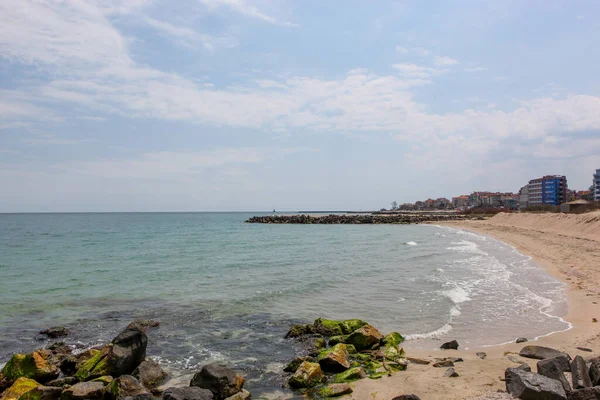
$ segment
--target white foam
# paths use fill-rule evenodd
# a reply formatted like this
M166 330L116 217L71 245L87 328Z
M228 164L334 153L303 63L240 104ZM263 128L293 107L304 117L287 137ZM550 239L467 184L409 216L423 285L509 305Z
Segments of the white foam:
M461 312L460 307L456 306L453 306L450 310L450 316L452 317L456 317L461 315Z
M458 252L467 253L471 253L483 255L487 255L489 254L479 249L477 243L464 240L457 242L453 242L450 244L456 245L445 248L448 250L453 250Z
M410 242L406 242L405 244L411 246L417 246L417 243L413 241L408 241Z
M445 324L445 325L438 329L434 331L426 333L412 334L407 335L405 336L406 340L430 339L433 339L438 338L448 333L452 330L452 326L449 324Z
M452 289L443 291L440 293L442 294L450 299L453 303L458 304L471 300L469 291L468 291L463 288L459 286L455 285Z

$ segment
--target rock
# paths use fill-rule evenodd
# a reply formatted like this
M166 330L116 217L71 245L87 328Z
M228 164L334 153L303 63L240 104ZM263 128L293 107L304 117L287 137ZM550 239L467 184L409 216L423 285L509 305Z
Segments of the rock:
M421 400L419 396L412 394L408 395L402 395L394 397L392 400Z
M351 334L353 332L368 324L366 322L359 319L349 319L347 320L343 320L341 324L342 329L342 333L345 335Z
M564 389L567 394L571 391L571 387L567 379L562 371L559 367L555 359L548 359L544 360L540 360L537 364L537 370L538 374L560 381Z
M358 352L359 351L371 349L378 347L383 336L379 331L370 325L366 324L353 332L347 338L346 342L355 346Z
M393 347L397 346L404 341L404 337L397 332L393 332L383 337L381 341L382 346L393 346Z
M445 350L450 349L456 350L459 346L458 342L455 340L451 340L453 341L447 342L445 343L440 346L440 348Z
M387 363L387 366L393 370L398 371L403 371L407 369L408 365L409 364L407 360L403 359L399 359L398 361L394 362Z
M558 369L561 371L566 372L570 372L571 370L571 366L569 358L565 356L559 356L557 357L541 360L544 361L552 360L548 362L552 362L556 364ZM538 367L539 369L540 362L538 362ZM546 363L542 363L543 366Z
M559 381L541 375L528 372L515 368L508 368L505 372L506 391L514 397L521 399L542 400L566 400L567 396L562 385Z
M297 324L292 326L285 336L285 338L294 338L302 336L308 334L313 333L312 325L301 324Z
M465 361L461 358L452 357L448 357L447 359L455 363L459 362L463 362Z
M128 375L122 375L111 382L106 388L104 396L104 399L109 400L117 400L127 398L134 398L137 400L141 400L145 399L152 400L153 398L146 388L136 379L132 376Z
M329 320L321 318L317 318L314 322L313 326L314 332L328 337L334 336L338 336L343 335L342 322L337 320Z
M80 381L85 381L105 375L110 375L114 377L131 374L144 360L146 356L147 336L141 330L134 328L127 328L114 338L111 343L100 351L92 353L94 355L80 365L75 375Z
M64 337L68 336L70 332L69 331L66 327L59 326L55 326L44 330L39 332L39 333L43 335L47 335L50 338L55 338Z
M315 386L325 381L326 378L319 364L310 362L304 361L298 368L294 375L288 380L288 384L293 388L310 388Z
M162 399L165 400L213 400L213 395L211 391L207 389L203 389L195 386L190 387L176 388L169 388L164 391Z
M528 339L524 337L520 337L522 338L517 338L515 342L518 343L523 343L528 341Z
M520 366L516 367L516 369L527 372L531 372L531 367L529 365L525 364L521 364Z
M333 382L338 383L343 383L350 382L367 377L365 370L361 367L356 367L348 369L348 370L338 374L333 377Z
M319 396L324 397L336 397L352 393L353 392L350 386L346 383L341 383L335 384L326 385L327 386L319 390Z
M600 399L600 387L589 387L591 388L578 389L571 392L569 396L569 400L595 400Z
M583 347L577 347L575 348L581 351L588 352L593 352L593 350L589 348Z
M157 328L160 326L160 322L158 321L153 320L149 319L139 319L132 322L128 325L126 329L136 329L145 333L148 329L153 328Z
M72 355L67 355L69 356L63 356L58 365L61 371L64 375L71 376L75 374L77 370L78 359L76 356Z
M45 386L40 385L35 388L27 392L20 397L19 400L56 400L60 399L63 389L59 387Z
M350 344L346 344L346 347L349 354L357 354L357 351L354 345Z
M344 335L337 335L339 336L334 336L329 338L329 345L332 346L333 346L340 343L345 343L346 341L346 336Z
M302 357L298 357L289 363L283 370L284 372L288 372L295 373L301 363L305 361L312 362L316 361L313 357L309 356L304 356Z
M247 390L243 389L239 392L225 399L226 400L249 400L251 399L251 395Z
M3 368L0 374L5 382L5 386L10 385L20 377L29 378L41 383L47 382L58 377L60 372L56 365L50 362L49 357L50 353L38 350L28 354L17 354L13 355Z
M194 375L190 383L190 386L195 386L210 390L213 394L214 400L222 400L235 394L242 390L245 379L238 375L231 369L224 365L216 363L205 365ZM299 369L306 363L306 361L300 365Z
M70 386L75 384L79 381L74 377L63 377L65 378L61 378L55 379L46 383L46 386L50 386L63 388L66 386Z
M111 376L101 376L101 377L93 379L92 381L104 383L103 384L106 386L113 382L114 378Z
M477 356L481 359L486 359L487 355L485 352L477 352L476 355Z
M350 368L350 364L348 360L349 355L345 344L340 343L329 349L322 352L317 359L323 371L335 373L342 372Z
M442 360L433 364L432 366L438 368L449 367L453 367L454 365L454 364L451 360L447 359L446 360Z
M426 365L430 364L431 361L428 360L411 357L407 357L406 359L411 363L415 364Z
M162 369L160 365L151 359L146 359L136 368L132 374L132 376L139 380L143 386L149 389L155 388L164 380L167 375L167 373Z
M40 384L34 380L24 377L20 377L15 379L11 386L5 390L0 398L3 400L17 400L23 395L39 386Z
M103 399L104 391L104 387L103 383L99 382L80 382L68 388L63 391L61 396L61 400L88 400Z
M143 331L136 328L127 328L113 339L110 356L111 360L111 376L118 377L122 375L131 374L144 360L146 356L147 337Z
M512 362L517 363L522 365L527 364L524 361L511 354L510 354L506 357Z
M530 345L522 348L518 355L528 358L543 360L543 359L552 358L560 356L565 356L569 359L571 358L565 353L558 350L546 347L540 346Z
M455 370L454 368L448 368L445 373L444 376L447 377L458 377L459 375Z
M600 386L600 361L599 359L595 359L591 361L589 368L589 374L592 385L593 386Z
M581 389L593 386L590 378L589 371L584 359L578 355L573 360L571 364L572 381L573 385L573 389Z

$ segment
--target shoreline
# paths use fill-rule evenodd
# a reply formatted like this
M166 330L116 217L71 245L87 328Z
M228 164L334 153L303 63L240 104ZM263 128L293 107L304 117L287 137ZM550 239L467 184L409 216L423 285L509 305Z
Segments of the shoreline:
M533 229L529 220L520 227L519 215L508 218L494 218L484 221L451 221L434 224L485 235L511 246L520 253L529 257L549 274L566 285L567 314L561 318L572 325L570 329L543 335L526 343L509 343L455 350L432 350L410 349L408 356L429 359L448 357L462 357L464 361L454 365L460 376L456 378L444 378L445 369L433 368L429 365L411 364L406 371L375 381L361 380L354 385L353 399L385 400L401 394L416 394L423 400L431 399L504 398L502 394L494 393L505 390L505 383L498 378L504 376L505 369L518 366L518 362L523 362L536 369L536 361L521 357L517 354L527 343L555 348L573 355L580 354L585 357L600 356L600 323L594 323L592 318L600 317L600 242L600 228L591 229L587 226L583 236L578 228L561 230L552 224L547 228L541 223ZM600 226L600 213L592 213L592 224ZM576 347L590 347L594 352L582 352ZM485 352L487 356L484 360L476 356L476 352Z

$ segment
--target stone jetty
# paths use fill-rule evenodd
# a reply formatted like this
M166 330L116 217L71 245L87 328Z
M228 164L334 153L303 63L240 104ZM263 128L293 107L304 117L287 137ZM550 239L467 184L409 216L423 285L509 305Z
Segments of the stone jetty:
M460 214L385 214L381 215L369 214L335 214L315 216L304 214L297 214L295 215L278 215L254 216L245 222L250 223L277 224L415 224L429 222L437 222L455 220L469 220L477 218Z

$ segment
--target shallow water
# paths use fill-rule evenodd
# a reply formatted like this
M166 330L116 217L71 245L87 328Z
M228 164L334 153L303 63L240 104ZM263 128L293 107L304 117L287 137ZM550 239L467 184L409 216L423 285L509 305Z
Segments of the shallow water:
M242 223L252 214L234 213L124 213L120 214L36 214L0 215L0 364L13 353L46 344L35 340L36 332L50 325L68 325L74 333L67 340L82 347L109 340L133 318L153 318L160 321L162 327L149 333L149 354L176 373L189 372L208 361L222 361L248 373L248 387L256 393L280 391L285 378L278 372L298 348L282 338L292 322L309 322L318 317L365 319L385 333L395 330L409 337L405 347L437 347L442 340L457 339L462 347L500 344L521 336L534 337L570 327L559 317L566 313L564 286L511 247L488 237L453 229L429 225L266 225Z

